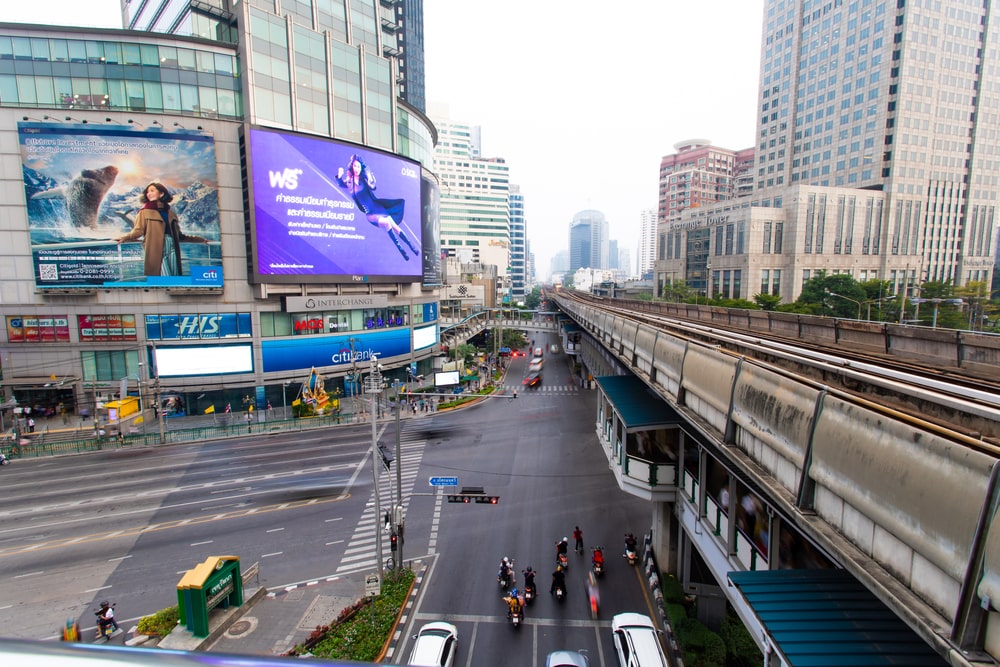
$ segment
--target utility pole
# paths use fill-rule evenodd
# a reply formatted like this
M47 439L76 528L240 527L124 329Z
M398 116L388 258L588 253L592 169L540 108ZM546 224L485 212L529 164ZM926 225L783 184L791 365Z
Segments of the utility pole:
M154 407L158 423L159 435L159 444L165 444L165 438L163 416L163 411L161 403L161 392L160 381L156 356L156 344L152 342L153 360L152 358L154 373L155 401Z
M371 447L373 478L375 522L377 528L381 519L378 479L378 470L381 456L378 449L377 436L377 416L376 403L378 395L382 390L382 379L376 355L372 354L370 372L367 379L366 390L371 397L372 404L371 408L372 440ZM381 531L376 528L376 544L379 576L381 581L384 569Z
M395 438L396 490L397 503L393 510L393 523L396 527L397 538L397 555L394 559L397 569L402 567L404 542L404 526L403 507L401 487L401 455L400 432L400 422L402 406L397 385L396 390L396 411L395 420L396 434Z

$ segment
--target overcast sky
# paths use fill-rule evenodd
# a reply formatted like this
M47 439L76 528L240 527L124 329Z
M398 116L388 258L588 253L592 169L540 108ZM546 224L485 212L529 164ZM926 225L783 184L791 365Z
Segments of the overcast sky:
M754 146L761 24L764 0L638 0L561 2L541 0L424 0L426 90L428 102L446 103L451 119L482 127L483 157L503 157L510 168L511 181L520 185L525 198L527 232L543 280L553 253L568 247L568 226L574 214L590 208L603 212L611 225L611 237L630 250L635 265L640 211L656 207L659 161L680 141L702 137L721 147L740 149ZM4 3L0 21L120 27L119 0L31 0Z

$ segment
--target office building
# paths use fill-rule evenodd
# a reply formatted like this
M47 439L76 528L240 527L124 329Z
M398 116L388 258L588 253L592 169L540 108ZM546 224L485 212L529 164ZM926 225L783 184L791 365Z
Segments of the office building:
M594 210L585 210L575 214L569 228L569 263L568 272L574 272L580 268L592 268L599 269L608 268L609 238L609 226L602 212Z
M69 413L107 420L106 402L123 392L140 397L149 413L155 402L174 413L289 405L315 368L332 396L356 393L360 373L377 357L389 378L404 377L406 365L429 372L436 347L440 254L437 244L437 181L430 169L436 130L428 118L402 95L407 83L400 65L400 28L412 3L372 0L347 4L282 3L279 15L275 3L192 2L124 3L125 31L0 23L0 171L8 198L3 202L0 294L6 326L0 337L3 402L66 408ZM178 221L161 246L133 231L149 182L163 183ZM316 408L328 412L339 402L332 400Z
M991 280L1000 164L1000 137L997 110L1000 99L1000 69L993 65L1000 46L996 13L979 0L951 0L940 2L769 0L764 5L754 188L751 198L683 211L673 225L665 225L662 189L658 238L663 242L657 269L658 286L674 275L713 293L750 298L765 286L788 303L798 297L803 282L820 271L849 274L857 280L876 279L891 281L894 293L914 297L923 282L936 281L958 285ZM773 278L777 271L781 278L776 289Z
M510 302L517 303L523 301L528 291L528 268L526 260L527 250L526 228L524 198L518 185L512 184L510 188L510 267L508 275L510 282Z
M656 210L651 208L642 210L640 217L640 232L637 250L638 273L641 279L651 280L653 275L656 249L656 237L657 225Z
M438 134L438 141L434 151L434 170L441 182L441 250L449 257L456 256L467 262L497 266L497 275L505 277L511 264L510 197L509 169L502 158L481 158L481 128L449 119L444 107L434 107L431 111Z

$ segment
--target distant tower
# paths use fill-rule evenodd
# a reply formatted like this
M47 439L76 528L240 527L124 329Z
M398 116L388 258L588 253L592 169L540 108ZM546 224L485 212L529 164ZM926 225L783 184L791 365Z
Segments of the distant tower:
M608 234L609 226L602 212L594 210L586 210L575 214L570 226L570 242L569 246L570 260L568 271L573 272L580 268L608 268Z
M637 251L638 273L641 278L652 279L656 248L656 240L657 222L655 209L646 209L641 212L640 223L640 234Z

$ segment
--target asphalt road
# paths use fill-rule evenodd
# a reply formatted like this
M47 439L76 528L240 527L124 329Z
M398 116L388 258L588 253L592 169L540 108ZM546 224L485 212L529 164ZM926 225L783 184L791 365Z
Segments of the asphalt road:
M237 555L245 567L260 562L261 583L271 589L341 574L376 571L376 538L383 539L383 560L391 554L376 511L370 451L372 435L370 423L310 432L19 461L0 470L4 501L0 507L0 630L5 637L50 639L69 616L89 627L99 599L115 600L124 626L146 614L176 603L176 584L185 571L210 556ZM580 388L571 375L565 354L548 352L555 335L529 334L547 349L542 386L531 389L520 387L529 359L514 359L506 377L507 395L517 386L519 399L494 398L455 412L412 415L400 423L403 504L406 518L404 558L425 560L429 572L413 614L412 631L425 621L444 619L457 624L461 638L456 665L492 664L500 654L523 664L542 665L549 650L586 648L593 666L616 665L609 627L613 613L649 610L637 572L618 557L624 531L642 533L650 524L650 506L619 491L594 435L596 393ZM518 573L529 564L539 571L540 596L516 634L507 622L495 574L502 556L515 558ZM547 595L556 539L571 537L574 525L582 526L587 554L571 554L567 599L559 605ZM592 621L584 593L590 545L604 545L608 563L601 585L601 615ZM430 476L458 476L460 486L479 486L501 498L498 505L446 503L447 488L428 485ZM396 500L395 468L388 475L378 468L381 510ZM397 424L388 418L376 424L379 440L393 448ZM410 650L406 638L395 654L402 663Z

